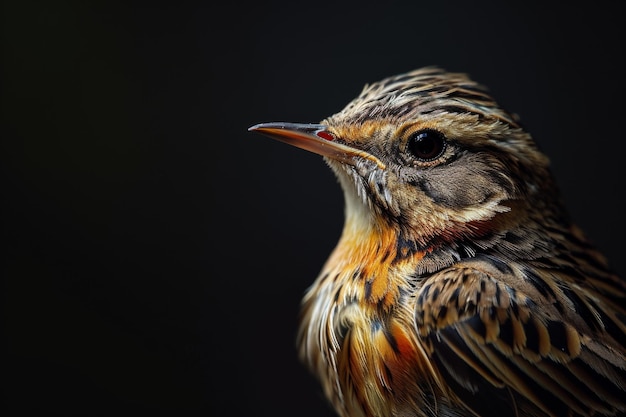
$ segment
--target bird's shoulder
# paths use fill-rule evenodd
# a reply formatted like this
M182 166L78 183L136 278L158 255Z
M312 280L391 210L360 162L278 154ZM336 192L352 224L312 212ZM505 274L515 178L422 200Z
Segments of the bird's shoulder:
M490 405L493 409L509 413L513 407L533 409L538 408L549 415L560 415L572 412L585 415L593 410L611 414L618 410L625 412L626 366L626 315L624 309L624 288L612 275L587 277L573 267L539 262L509 262L497 256L481 255L455 264L426 278L416 295L415 316L418 337L445 380L450 382L460 399L480 413L484 411L485 393L493 400Z

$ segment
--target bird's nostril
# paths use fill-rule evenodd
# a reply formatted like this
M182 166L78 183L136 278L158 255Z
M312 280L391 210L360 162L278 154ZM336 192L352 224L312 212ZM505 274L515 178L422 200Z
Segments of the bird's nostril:
M328 132L322 130L317 132L316 131L316 135L321 138L330 141L334 141L335 139L333 135Z

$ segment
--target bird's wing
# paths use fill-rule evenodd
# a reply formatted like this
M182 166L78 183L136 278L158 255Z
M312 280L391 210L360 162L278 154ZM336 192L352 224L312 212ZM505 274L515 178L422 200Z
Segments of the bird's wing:
M495 258L485 256L439 272L425 281L416 298L415 321L420 340L444 379L461 401L480 415L511 415L538 408L549 415L592 415L592 410L610 415L626 411L626 358L624 342L626 327L623 307L613 306L617 312L601 307L600 294L582 290L574 281L567 285L548 276L541 278L542 271L507 265Z

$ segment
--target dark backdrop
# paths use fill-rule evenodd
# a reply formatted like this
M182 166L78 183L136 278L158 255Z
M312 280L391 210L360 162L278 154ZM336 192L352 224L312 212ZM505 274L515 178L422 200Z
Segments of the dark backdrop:
M5 415L115 416L129 412L137 415L332 416L318 387L297 360L294 339L299 301L338 239L343 218L343 200L337 183L320 157L246 131L251 124L268 121L316 122L342 108L368 82L430 64L465 72L486 85L504 106L517 113L548 155L574 217L608 256L619 273L626 273L623 252L623 167L624 27L618 5L600 1L552 9L528 6L527 2L360 2L356 5L290 2L194 6L144 2L14 1L3 4L2 129L2 235L7 245L2 253L4 347L2 371Z

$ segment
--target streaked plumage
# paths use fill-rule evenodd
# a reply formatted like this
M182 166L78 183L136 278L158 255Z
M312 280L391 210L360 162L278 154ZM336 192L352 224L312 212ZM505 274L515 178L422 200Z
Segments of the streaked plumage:
M320 154L335 173L345 194L345 227L337 246L304 297L298 343L301 358L319 379L330 402L341 417L430 416L573 416L624 415L626 411L626 283L610 270L605 259L570 221L550 172L548 160L513 115L500 108L484 88L464 75L430 67L389 78L365 87L361 94L341 111L318 124L271 123L252 126L252 130Z

